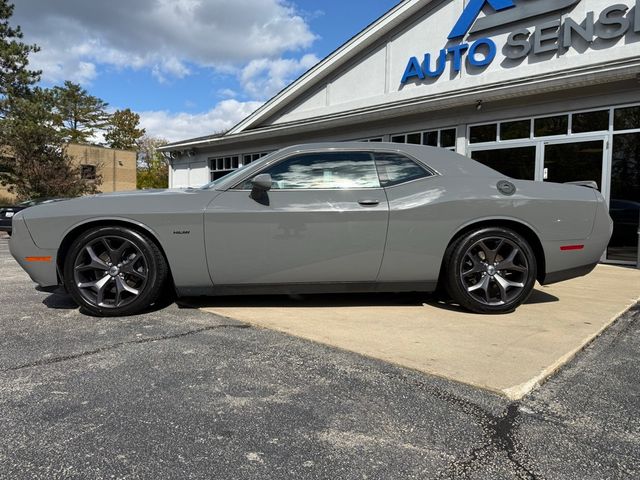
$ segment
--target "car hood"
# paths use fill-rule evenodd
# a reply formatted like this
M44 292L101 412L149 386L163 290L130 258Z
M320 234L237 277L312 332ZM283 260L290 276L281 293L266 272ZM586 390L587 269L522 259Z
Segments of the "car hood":
M197 192L199 190L192 188L185 188L181 189L155 189L135 190L103 193L81 197L75 200L90 199L96 199L116 197L146 196L153 195L166 195L185 194Z
M89 217L102 218L129 218L136 215L169 213L179 211L202 211L206 206L219 192L191 188L189 189L158 189L107 193L75 198L63 201L39 205L26 209L23 213L25 220L41 218L64 217L75 217L73 221L80 221Z

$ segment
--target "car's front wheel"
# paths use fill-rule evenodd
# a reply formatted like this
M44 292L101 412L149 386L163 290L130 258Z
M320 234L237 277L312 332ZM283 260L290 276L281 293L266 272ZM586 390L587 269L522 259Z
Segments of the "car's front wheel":
M467 232L451 245L445 258L447 290L452 299L467 309L479 313L504 313L512 311L529 297L535 283L537 272L535 255L530 245L524 237L511 229L499 227L489 227Z
M135 314L149 307L158 301L168 277L168 269L166 261L156 244L146 236L134 230L119 226L95 228L81 234L71 245L64 264L64 279L67 290L78 304L91 314L102 316L121 316Z

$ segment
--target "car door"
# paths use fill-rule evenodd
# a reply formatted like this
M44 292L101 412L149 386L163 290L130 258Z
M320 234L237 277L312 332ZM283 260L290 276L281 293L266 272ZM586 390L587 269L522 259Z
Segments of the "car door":
M350 151L327 151L294 154L255 174L268 173L272 179L272 188L256 200L256 196L251 194L251 184L248 180L218 195L205 211L205 229L208 265L215 285L280 284L342 282L375 282L381 265L386 237L389 210L386 195L380 185L373 157L370 153Z

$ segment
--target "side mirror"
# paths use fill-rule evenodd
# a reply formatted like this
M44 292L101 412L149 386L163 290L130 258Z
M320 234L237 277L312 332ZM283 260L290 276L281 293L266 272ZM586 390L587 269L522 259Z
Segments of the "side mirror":
M272 187L272 179L269 173L264 174L260 174L253 178L251 181L253 188L264 192L269 191Z

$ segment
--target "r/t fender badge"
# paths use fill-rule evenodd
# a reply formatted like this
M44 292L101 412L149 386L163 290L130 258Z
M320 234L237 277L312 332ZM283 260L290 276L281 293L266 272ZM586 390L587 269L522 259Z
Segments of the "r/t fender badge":
M505 180L502 180L497 183L497 187L498 191L504 195L509 196L513 195L516 191L516 188L514 184L510 182Z

